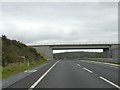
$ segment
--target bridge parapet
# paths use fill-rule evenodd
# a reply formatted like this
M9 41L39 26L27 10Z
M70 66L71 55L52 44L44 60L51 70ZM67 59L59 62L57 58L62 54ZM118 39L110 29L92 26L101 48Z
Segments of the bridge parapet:
M34 44L34 46L43 45L48 45L46 46L53 45L94 45L92 44L97 45L109 45L118 44L118 42L47 42L45 43L46 42L42 43ZM31 46L33 46L32 44Z

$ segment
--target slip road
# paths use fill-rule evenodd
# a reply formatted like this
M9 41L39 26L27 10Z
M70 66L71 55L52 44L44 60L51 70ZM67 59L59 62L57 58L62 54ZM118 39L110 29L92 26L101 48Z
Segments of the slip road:
M120 89L118 82L118 67L104 64L98 63L89 62L85 61L75 60L58 60L60 61L55 60L51 61L47 65L39 69L38 71L34 72L28 76L21 80L8 87L9 88L26 88L30 90L34 89L35 88L113 88Z

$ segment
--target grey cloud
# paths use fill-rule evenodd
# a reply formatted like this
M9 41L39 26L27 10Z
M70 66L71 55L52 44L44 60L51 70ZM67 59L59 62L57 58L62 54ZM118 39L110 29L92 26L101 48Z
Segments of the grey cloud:
M90 2L91 3L85 2L87 3L77 2L65 3L61 2L57 3L53 2L54 3L42 2L38 3L34 2L30 3L31 2L17 3L6 3L4 2L2 7L3 19L4 20L2 29L1 34L5 34L9 37L11 38L15 38L25 43L29 43L42 42L48 42L53 41L53 42L57 41L57 42L61 41L66 41L85 42L89 41L102 42L117 42L118 37L117 36L118 32L117 23L117 3L110 2L104 3L106 2L102 3Z

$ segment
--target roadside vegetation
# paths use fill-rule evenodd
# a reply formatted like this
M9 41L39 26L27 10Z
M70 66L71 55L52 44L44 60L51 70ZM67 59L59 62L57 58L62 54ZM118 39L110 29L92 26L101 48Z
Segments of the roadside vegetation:
M95 61L99 62L108 63L116 64L120 65L120 62L116 62L118 61L110 60L113 58L103 58L103 52L85 52L81 51L79 52L69 52L59 53L55 53L54 55L54 59L65 59L63 60L67 59L65 60L69 59L67 60L73 60L77 59L78 60L84 60Z
M25 70L36 66L40 64L42 64L46 62L47 61L46 56L45 58L42 54L38 53L37 52L34 48L30 47L28 47L28 46L24 44L19 41L15 40L12 40L8 39L4 34L2 37L2 65L0 69L1 71L2 69L2 79L6 78L12 75Z
M55 59L76 59L83 58L81 59L86 58L103 58L103 52L87 52L81 51L79 52L69 52L59 53L55 53L54 56Z
M2 67L0 67L0 81L2 78Z
M39 61L33 61L29 63L29 66L27 62L22 63L18 64L10 64L6 67L3 67L2 70L2 79L6 78L19 72L21 72L36 66L42 64L43 64L47 61L46 60L43 60Z

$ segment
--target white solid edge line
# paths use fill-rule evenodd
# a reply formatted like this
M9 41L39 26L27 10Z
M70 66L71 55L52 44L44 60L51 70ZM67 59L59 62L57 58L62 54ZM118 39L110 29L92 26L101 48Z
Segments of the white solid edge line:
M119 89L120 89L120 86L119 86L108 80L102 77L100 77L101 79L105 81Z
M58 61L49 68L38 80L31 86L29 90L32 90L30 89L35 88L36 85L49 73L47 72L51 72L49 71L53 69L52 68L61 60Z
M118 65L110 63L103 62L93 61L82 60L80 61L90 62L103 64L107 64L113 66L115 66L115 68L118 68L120 65Z
M77 64L77 66L82 66L78 64Z
M88 72L92 73L92 71L84 67L82 68L88 71Z

